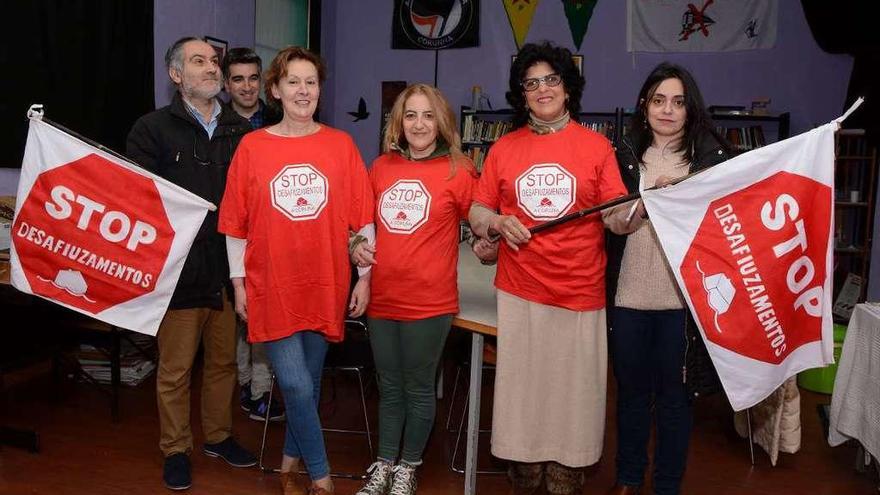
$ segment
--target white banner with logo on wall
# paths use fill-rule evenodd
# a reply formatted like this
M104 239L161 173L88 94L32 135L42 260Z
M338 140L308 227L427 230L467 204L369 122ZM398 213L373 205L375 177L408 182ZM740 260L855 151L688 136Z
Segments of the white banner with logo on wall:
M838 122L832 122L803 134L745 153L673 186L643 192L642 197L673 272L698 325L733 410L742 410L760 402L790 377L803 370L833 363L832 314L833 243L834 137Z
M627 50L631 52L706 52L763 49L772 48L776 43L778 18L778 2L774 0L627 0Z

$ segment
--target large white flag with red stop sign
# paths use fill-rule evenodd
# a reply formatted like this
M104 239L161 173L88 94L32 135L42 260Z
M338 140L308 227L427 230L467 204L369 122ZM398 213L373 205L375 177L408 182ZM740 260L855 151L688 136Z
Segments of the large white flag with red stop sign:
M676 279L695 318L728 397L735 411L748 408L765 398L791 376L805 369L832 364L832 224L834 177L834 134L839 124L832 122L803 134L743 154L671 187L643 192L642 197Z
M188 252L207 212L213 205L205 200L36 118L31 118L17 194L16 212L12 228L11 265L11 283L19 290L36 295L113 325L151 335L156 334L173 292Z

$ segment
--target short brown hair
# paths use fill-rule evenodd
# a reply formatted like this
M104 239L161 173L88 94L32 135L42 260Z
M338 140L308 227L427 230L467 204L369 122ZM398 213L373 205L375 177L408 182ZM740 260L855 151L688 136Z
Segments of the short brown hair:
M304 60L312 63L316 68L318 75L319 82L323 83L326 78L326 70L325 65L321 57L305 48L297 46L289 46L280 51L274 58L270 64L264 77L267 101L280 107L280 101L273 97L270 89L273 85L277 85L283 78L287 76L287 68L289 63L295 60Z

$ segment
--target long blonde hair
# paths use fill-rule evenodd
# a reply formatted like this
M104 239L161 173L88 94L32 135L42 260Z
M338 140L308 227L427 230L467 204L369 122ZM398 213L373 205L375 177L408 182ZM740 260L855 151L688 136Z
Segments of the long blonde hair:
M406 148L407 144L403 127L404 109L407 99L416 94L422 94L427 98L435 116L437 127L438 140L442 139L448 145L450 154L450 179L455 175L457 164L461 163L473 173L473 166L470 161L461 150L461 140L456 123L454 114L448 102L439 90L432 86L421 83L415 83L407 87L397 98L391 110L384 132L382 151L386 153Z

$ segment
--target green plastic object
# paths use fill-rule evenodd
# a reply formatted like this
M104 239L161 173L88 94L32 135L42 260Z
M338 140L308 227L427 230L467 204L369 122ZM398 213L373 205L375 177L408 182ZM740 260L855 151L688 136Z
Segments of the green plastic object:
M830 394L833 392L833 387L840 357L843 342L846 332L846 325L834 324L834 363L825 367L806 370L798 374L798 385L802 388L819 393Z

